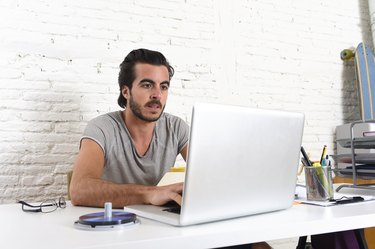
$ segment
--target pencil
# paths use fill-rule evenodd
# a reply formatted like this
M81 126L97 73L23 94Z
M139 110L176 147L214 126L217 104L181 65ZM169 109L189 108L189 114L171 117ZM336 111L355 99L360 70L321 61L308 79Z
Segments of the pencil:
M321 158L320 161L320 165L322 166L326 166L322 164L324 163L323 162L325 158L326 152L326 147L328 146L324 145L322 152Z

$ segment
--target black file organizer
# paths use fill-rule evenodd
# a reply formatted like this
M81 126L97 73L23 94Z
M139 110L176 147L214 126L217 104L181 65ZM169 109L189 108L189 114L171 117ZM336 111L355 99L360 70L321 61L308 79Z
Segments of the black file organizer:
M353 184L344 184L339 186L336 190L337 192L345 187L351 188L355 188L375 190L375 184L358 184L357 181L358 178L365 179L375 179L375 152L369 152L369 149L375 149L375 131L369 136L354 136L354 127L359 124L368 123L375 123L375 120L368 120L364 121L363 120L350 123L350 137L345 139L337 139L337 146L340 146L344 148L350 148L351 153L342 155L336 155L336 166L333 171L340 177L351 177L353 181ZM342 164L348 165L344 168L342 168ZM343 158L347 160L343 164ZM341 167L337 166L340 164L337 162L340 162ZM367 150L367 153L362 151Z

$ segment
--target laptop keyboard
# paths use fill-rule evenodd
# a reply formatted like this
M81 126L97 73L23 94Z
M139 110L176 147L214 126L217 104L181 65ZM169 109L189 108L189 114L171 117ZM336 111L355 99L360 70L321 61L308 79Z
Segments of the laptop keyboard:
M162 210L165 211L173 213L180 214L181 210L181 207L179 206L175 206L177 207L169 207Z
M169 202L164 205L164 209L161 209L164 211L173 213L180 214L181 208L181 206L175 202L173 201L171 201Z

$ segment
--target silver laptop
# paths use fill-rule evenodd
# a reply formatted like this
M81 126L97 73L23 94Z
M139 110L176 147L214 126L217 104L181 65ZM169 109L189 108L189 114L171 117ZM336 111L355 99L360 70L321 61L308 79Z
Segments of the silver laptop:
M186 173L180 214L169 212L169 208L149 205L136 205L126 206L123 210L134 213L139 216L178 226L183 226L234 218L285 209L293 204L304 122L304 114L300 113L204 103L196 103L193 108Z

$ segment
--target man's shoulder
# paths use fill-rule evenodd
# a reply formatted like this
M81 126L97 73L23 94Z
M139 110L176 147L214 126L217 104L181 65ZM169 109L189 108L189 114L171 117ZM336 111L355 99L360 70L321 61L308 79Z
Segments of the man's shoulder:
M181 118L175 115L168 113L163 113L159 120L158 119L158 123L157 127L158 127L161 129L165 129L170 131L177 130L187 130L188 128L188 124Z
M168 118L166 119L171 118L180 118L170 113L164 112L163 112L161 116L161 118Z
M184 120L179 117L175 115L168 113L164 112L161 116L159 120L162 122L176 123L177 122L185 122Z
M115 122L119 122L121 119L120 111L113 111L115 112L111 112L100 115L90 120L91 125L92 124L96 124L98 125L102 124L106 124Z

